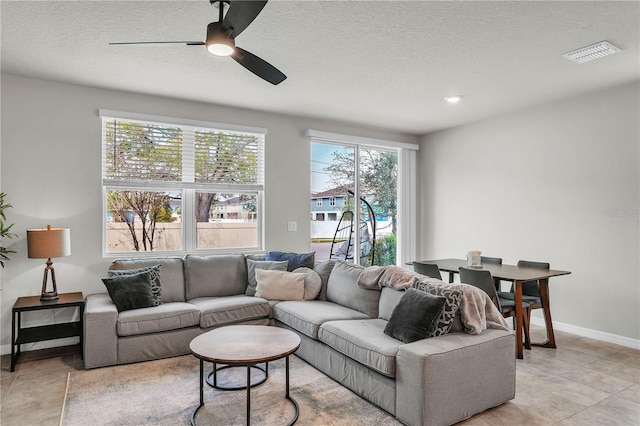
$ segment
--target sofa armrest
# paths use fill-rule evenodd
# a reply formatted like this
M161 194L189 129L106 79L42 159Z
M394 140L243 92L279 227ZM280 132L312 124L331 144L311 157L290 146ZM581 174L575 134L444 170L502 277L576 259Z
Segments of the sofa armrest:
M489 329L476 336L458 332L418 341L400 346L396 362L396 418L409 425L450 425L470 417L475 414L503 403L515 397L516 362L515 351L515 337L511 332Z
M118 338L116 329L118 314L117 308L107 293L101 293L97 294L91 294L86 297L84 315L84 365L86 369L117 364L117 342Z

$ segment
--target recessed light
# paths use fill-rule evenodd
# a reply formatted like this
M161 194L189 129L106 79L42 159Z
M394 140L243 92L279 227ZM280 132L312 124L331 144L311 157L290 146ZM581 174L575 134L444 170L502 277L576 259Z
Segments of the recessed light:
M462 95L452 95L444 98L445 101L451 104L455 104L461 101L463 97Z

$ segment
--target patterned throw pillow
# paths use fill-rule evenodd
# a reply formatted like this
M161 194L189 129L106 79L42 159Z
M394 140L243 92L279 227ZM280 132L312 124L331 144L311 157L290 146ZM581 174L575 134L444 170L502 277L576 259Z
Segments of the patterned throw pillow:
M151 276L151 280L152 306L158 306L162 303L161 290L160 273L161 265L160 264L149 267L139 268L134 269L114 270L109 270L108 273L109 277L132 275L143 272L150 272Z
M435 330L430 337L443 335L449 332L454 323L455 317L460 305L462 298L462 292L453 288L442 281L426 277L413 283L413 288L438 296L443 296L446 300L444 310L439 320Z

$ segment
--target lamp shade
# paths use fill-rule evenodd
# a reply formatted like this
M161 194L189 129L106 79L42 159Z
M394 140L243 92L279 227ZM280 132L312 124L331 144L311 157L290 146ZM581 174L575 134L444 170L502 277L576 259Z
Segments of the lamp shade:
M28 258L54 258L68 256L71 254L70 239L70 228L52 228L49 224L47 228L27 229Z

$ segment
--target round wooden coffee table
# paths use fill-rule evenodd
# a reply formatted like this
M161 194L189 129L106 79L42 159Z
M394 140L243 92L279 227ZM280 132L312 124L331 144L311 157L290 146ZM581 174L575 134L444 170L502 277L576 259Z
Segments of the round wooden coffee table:
M299 404L289 395L289 355L293 354L300 346L300 337L289 330L270 326L246 325L231 325L212 330L193 339L190 343L190 349L193 355L200 360L200 404L193 409L191 416L191 424L195 426L195 417L197 412L204 404L204 361L213 362L213 384L208 384L219 389L227 390L246 389L247 393L246 424L250 426L250 394L251 388L265 382L268 377L268 362L286 357L286 381L285 398L292 402L296 413L288 425L292 425L297 421L299 414ZM222 388L216 385L216 372L222 368L246 366L247 386L238 388ZM265 373L265 377L262 381L251 385L251 368L255 368L259 363L266 363L265 369L258 368ZM229 367L217 368L216 364L225 364Z

